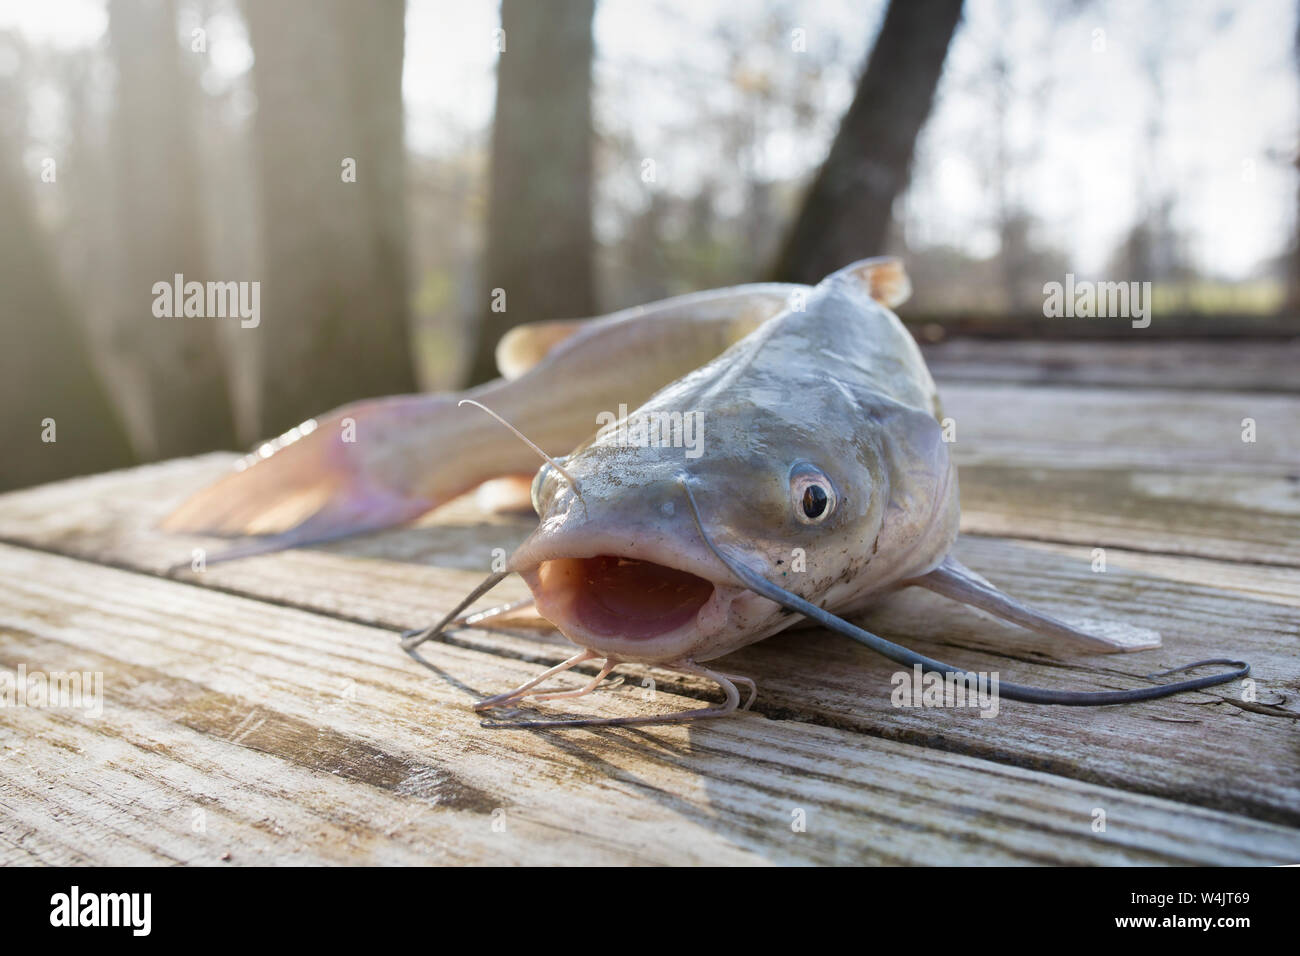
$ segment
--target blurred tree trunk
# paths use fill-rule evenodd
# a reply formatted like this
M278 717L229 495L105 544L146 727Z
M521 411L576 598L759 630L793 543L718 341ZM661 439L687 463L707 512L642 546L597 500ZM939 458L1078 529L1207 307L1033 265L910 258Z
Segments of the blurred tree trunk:
M594 0L572 0L554 5L533 0L501 0L505 50L500 53L490 172L490 204L485 269L489 303L479 323L477 344L470 372L471 385L497 376L493 353L498 340L512 325L541 319L588 316L596 312L593 277L591 78ZM492 290L505 290L505 311L492 311Z
M148 457L171 457L235 446L233 416L213 323L211 318L159 318L153 314L153 284L183 274L187 282L223 278L205 275L201 243L199 187L191 114L193 87L182 63L174 0L112 0L110 7L110 42L117 80L112 136L115 234L111 238L114 269L111 325L115 350L131 378L125 385L148 421L140 450Z
M928 116L949 45L961 17L962 0L891 0L867 66L826 160L815 179L778 258L773 277L781 281L813 283L855 259L882 253L891 221L892 203L906 186L916 139Z
M244 6L255 57L254 87L258 103L254 133L259 179L263 261L261 311L260 339L259 418L264 433L276 433L338 405L364 397L412 391L416 388L409 338L408 249L401 84L404 36L403 0L277 0L248 0Z
M1296 312L1300 311L1300 189L1297 189L1296 198L1297 213L1293 228L1290 268L1286 277L1286 307L1289 311ZM1293 39L1293 64L1300 78L1300 10L1297 11L1296 34ZM1300 170L1300 155L1293 158L1292 164L1294 169Z
M5 163L0 165L0 296L0 407L0 490L125 466L133 461L126 434L90 360L83 333L61 293L59 283L16 173ZM46 420L53 420L52 435Z

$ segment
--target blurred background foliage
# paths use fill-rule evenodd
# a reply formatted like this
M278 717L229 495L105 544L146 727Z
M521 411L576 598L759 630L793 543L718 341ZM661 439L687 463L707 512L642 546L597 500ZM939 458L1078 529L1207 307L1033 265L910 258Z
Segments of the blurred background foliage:
M1123 320L1043 318L1043 284L1066 277L1153 282L1155 336L1293 336L1300 293L1297 234L1297 16L1293 0L1042 0L772 1L740 5L700 0L473 0L50 0L0 6L0 205L4 226L0 287L2 487L252 442L347 400L416 389L451 389L492 375L491 346L515 322L595 314L703 288L776 278L808 282L857 256L903 254L917 291L901 314L926 342L954 334L1121 337L1137 333ZM227 319L155 319L151 286L178 273L191 280L261 281L261 325L254 331ZM59 448L24 454L47 416L59 422ZM507 290L506 312L490 308L495 288ZM356 182L339 176L343 159L356 160Z

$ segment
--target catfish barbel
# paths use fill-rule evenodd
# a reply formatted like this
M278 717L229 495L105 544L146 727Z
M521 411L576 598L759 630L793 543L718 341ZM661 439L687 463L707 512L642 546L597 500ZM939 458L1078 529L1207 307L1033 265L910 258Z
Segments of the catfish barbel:
M354 403L263 445L235 473L193 497L165 521L164 529L208 534L268 536L217 558L318 542L408 521L491 479L533 475L530 498L540 523L507 562L434 627L405 635L408 649L456 624L490 621L493 611L462 617L461 612L511 572L523 576L537 611L582 650L519 688L476 703L476 710L590 693L621 662L639 662L712 679L726 694L722 705L668 714L613 718L518 721L490 726L540 727L644 724L722 716L740 709L739 682L755 697L753 681L702 665L807 619L853 639L898 663L966 681L972 675L872 634L845 619L902 587L919 586L1094 652L1134 651L1160 646L1157 632L1110 623L1080 628L1017 602L952 557L960 516L956 469L943 439L938 392L915 342L892 310L910 289L897 259L871 259L848 265L816 285L756 284L688 295L590 320L545 322L516 328L503 338L496 353L504 378L457 395L411 395ZM1224 683L1250 674L1248 663L1218 658L1147 676L1158 677L1213 663L1230 671L1137 689L1094 692L1044 689L1000 682L999 696L1037 704L1080 706L1128 703ZM548 678L590 659L604 662L594 680L574 691L538 695L533 689ZM676 441L627 440L686 417L703 427L694 457ZM510 426L515 435L457 407L477 403ZM620 405L635 409L611 428L592 425Z

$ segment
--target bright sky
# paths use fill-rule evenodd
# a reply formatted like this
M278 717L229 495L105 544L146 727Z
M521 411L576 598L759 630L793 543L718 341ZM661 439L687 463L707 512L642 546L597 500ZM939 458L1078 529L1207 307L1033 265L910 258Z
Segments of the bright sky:
M1015 90L1007 118L1008 142L1018 162L1010 193L1043 220L1049 238L1070 250L1079 274L1096 272L1138 214L1142 176L1156 191L1173 190L1180 199L1179 222L1192 233L1192 255L1201 268L1226 278L1240 277L1284 247L1295 217L1297 182L1291 162L1297 145L1300 88L1291 54L1296 14L1294 0L1151 0L1129 3L1096 0L1071 19L1060 0L968 0L965 23L951 52L938 109L923 137L916 182L905 207L916 236L990 255L996 248L988 174L978 145L990 136L991 108L986 65L1001 43L1011 56ZM733 158L703 156L678 125L699 104L654 68L661 63L708 78L720 68L710 31L727 22L744 33L746 9L724 0L598 0L597 26L598 127L630 130L639 154L655 156L667 170L680 173L664 187L689 189L702 169L731 167ZM434 154L484 140L494 101L496 0L408 0L405 93L410 148ZM808 45L839 43L837 69L824 77L823 116L812 136L796 142L774 134L763 141L758 168L783 176L818 161L851 94L853 75L883 8L883 0L795 0L772 7L807 34ZM0 28L17 27L29 41L76 49L103 41L107 25L104 0L0 0ZM218 88L236 80L253 62L239 19L224 13L207 22L212 68L204 82ZM1169 46L1160 108L1142 61L1151 42ZM1150 150L1144 131L1154 117L1162 127L1157 149ZM769 58L792 55L784 38ZM618 79L619 99L601 92Z

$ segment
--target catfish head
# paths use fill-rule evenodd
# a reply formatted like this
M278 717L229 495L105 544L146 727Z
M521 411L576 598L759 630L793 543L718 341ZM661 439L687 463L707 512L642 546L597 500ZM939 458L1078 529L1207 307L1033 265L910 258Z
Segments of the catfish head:
M536 531L512 554L507 570L520 572L535 597L537 611L576 644L609 659L661 663L710 660L784 629L800 619L787 608L749 588L716 552L821 608L848 611L940 564L956 537L959 514L956 475L934 413L933 384L908 333L850 267L824 281L800 301L706 365L658 392L642 407L610 423L555 466L544 465L533 482L533 504L540 520ZM881 363L885 351L898 358Z

